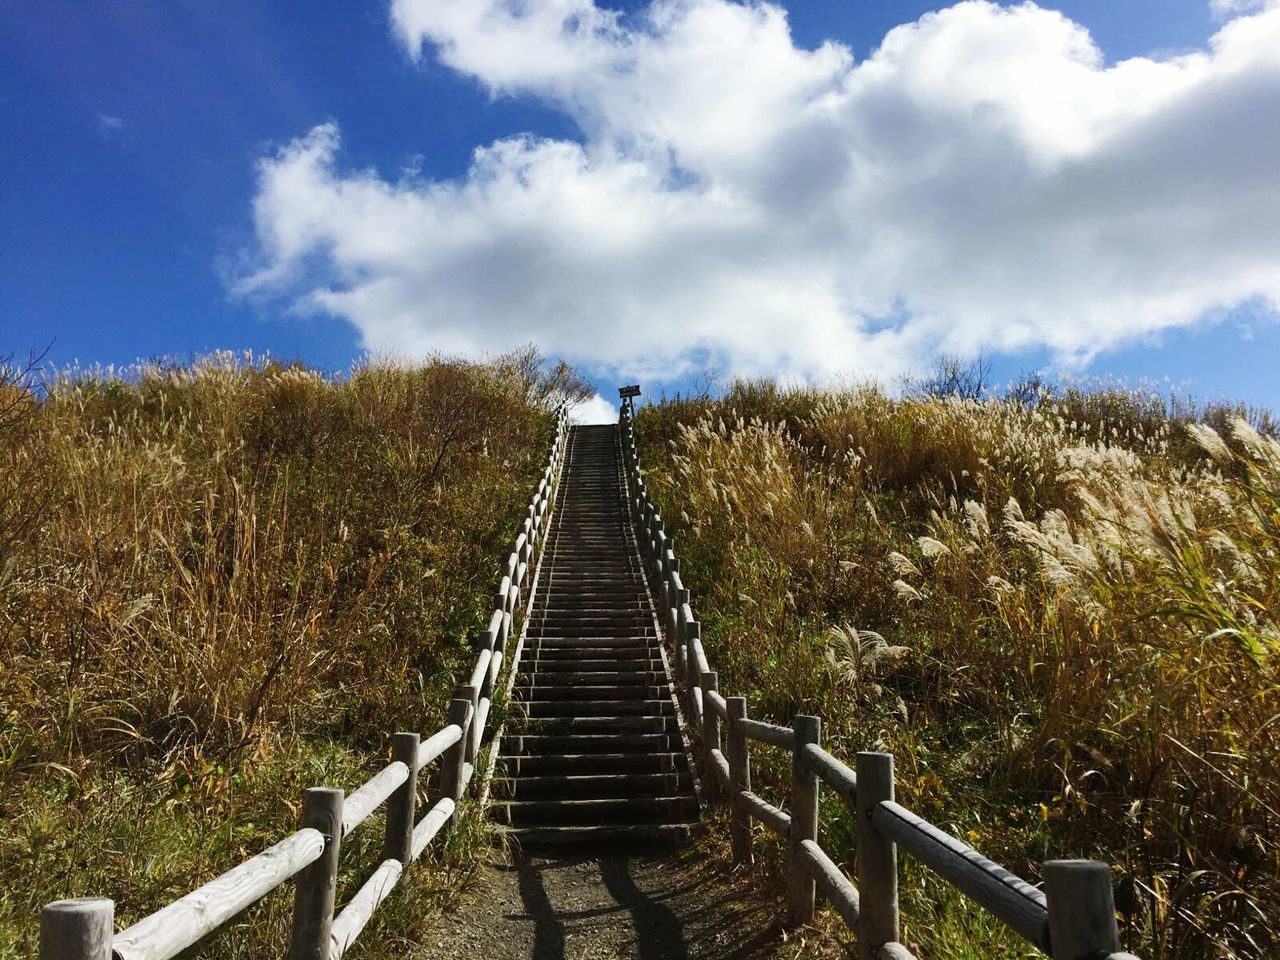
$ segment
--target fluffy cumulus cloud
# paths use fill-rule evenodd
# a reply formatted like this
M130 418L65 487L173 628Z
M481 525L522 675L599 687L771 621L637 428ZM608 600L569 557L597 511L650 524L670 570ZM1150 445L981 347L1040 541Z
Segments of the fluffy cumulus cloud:
M700 368L821 378L847 373L894 375L939 353L1047 348L1067 362L1249 302L1273 312L1280 294L1280 7L1214 0L1225 21L1204 51L1162 59L1135 58L1109 65L1084 28L1048 8L965 2L897 28L864 60L839 43L798 48L780 6L722 0L657 0L640 16L623 18L586 0L394 0L393 31L407 50L475 78L496 96L529 95L569 115L582 133L578 142L517 136L478 146L468 174L456 180L391 179L343 166L339 129L319 126L262 162L255 206L260 262L241 287L350 319L372 349L487 353L527 341L601 371L665 380Z

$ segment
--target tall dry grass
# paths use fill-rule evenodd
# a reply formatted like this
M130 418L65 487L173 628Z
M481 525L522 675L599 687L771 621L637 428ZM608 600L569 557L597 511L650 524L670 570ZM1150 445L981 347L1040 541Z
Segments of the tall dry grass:
M739 384L722 399L673 400L642 409L636 421L642 461L677 544L723 689L748 696L752 712L783 722L797 712L819 713L838 756L872 748L895 752L901 797L919 812L1031 877L1043 859L1080 855L1114 862L1126 945L1150 959L1275 956L1280 944L1280 443L1231 409L1190 410L1137 391L1072 389L1002 399L892 398L874 387L832 392L784 390L767 384ZM913 870L907 933L933 956L1021 956L1013 937L974 920L961 902ZM853 826L836 802L824 806L824 839L848 860ZM761 772L781 786L787 774L765 755Z
M300 366L218 355L185 365L63 373L38 386L9 366L0 395L0 957L32 956L39 904L66 895L114 895L122 922L134 920L293 828L302 788L327 781L349 788L381 761L391 731L439 726L448 690L487 608L501 548L512 534L550 440L552 402L582 389L572 370L543 371L537 354L528 351L479 365L439 358L415 365L372 360L335 379ZM279 895L208 956L234 956L273 940L288 912Z

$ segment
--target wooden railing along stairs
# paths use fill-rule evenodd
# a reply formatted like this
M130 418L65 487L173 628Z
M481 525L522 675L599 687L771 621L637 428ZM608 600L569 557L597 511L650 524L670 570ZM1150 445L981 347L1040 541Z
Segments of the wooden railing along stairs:
M710 804L728 805L733 859L746 864L753 859L753 820L787 842L787 903L790 923L803 924L813 919L819 892L856 934L862 960L911 960L911 951L899 941L898 853L905 851L1054 960L1136 960L1120 950L1110 868L1105 862L1059 859L1043 864L1044 889L1039 889L988 859L964 842L912 813L895 801L893 756L882 752L859 752L853 769L821 747L821 718L797 715L788 727L749 718L746 698L721 695L717 674L709 665L672 539L643 482L633 431L635 386L623 388L619 429L630 514L637 533L652 594L663 612L663 631L687 705L690 725L700 739L704 792ZM819 844L819 789L831 789L856 815L856 885ZM790 753L792 770L788 811L781 810L752 791L749 745L754 742Z
M1054 960L1134 960L1120 951L1109 866L1095 861L1061 860L1045 862L1041 890L895 802L893 756L861 751L852 768L822 749L820 718L797 715L789 727L752 719L744 697L721 695L671 540L645 486L632 431L636 387L624 388L619 426L569 428L562 410L546 469L507 562L474 670L452 702L448 725L424 741L414 732L392 737L393 762L349 796L332 787L307 790L301 829L278 844L121 932L115 932L111 899L52 902L42 913L41 960L168 960L292 877L297 878L289 960L339 960L408 867L455 814L469 782L485 800L495 763L490 810L507 837L521 844L642 837L685 838L703 803L728 806L733 859L750 863L755 821L787 843L787 916L794 925L813 920L819 893L854 931L863 960L908 960L913 954L899 941L898 854L907 852ZM340 912L335 913L337 869L341 840L385 802L388 808L382 861ZM846 803L856 818L855 885L819 843L818 799L823 785ZM753 742L790 753L792 775L786 812L753 792L749 744ZM482 771L484 731L505 660L512 705L510 728L496 732ZM417 773L435 760L442 762L441 795L420 819L415 806ZM697 738L701 776L690 761L688 733Z
M423 740L417 732L397 732L391 739L392 762L350 794L328 786L306 790L300 829L259 854L119 932L115 931L115 903L108 898L81 898L46 904L41 914L40 960L169 960L206 937L291 878L296 878L289 960L339 960L365 928L372 915L435 836L455 819L468 784L481 793L489 771L476 769L497 751L482 751L487 721L512 639L527 624L536 572L560 481L569 428L566 407L560 407L547 464L504 566L492 614L480 639L477 659L468 681L459 687L449 709L448 724ZM383 805L387 808L382 858L356 893L335 913L341 842ZM440 763L439 796L421 816L417 808L418 776L429 764Z

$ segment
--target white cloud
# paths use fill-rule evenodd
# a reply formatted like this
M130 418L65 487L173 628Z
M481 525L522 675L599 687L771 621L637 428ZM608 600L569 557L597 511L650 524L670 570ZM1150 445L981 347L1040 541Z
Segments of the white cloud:
M573 423L580 424L612 424L618 422L619 413L616 405L598 393L587 400L574 404L570 410L570 418Z
M1223 20L1239 15L1257 12L1268 8L1277 6L1278 0L1209 0L1210 11L1216 19Z
M478 147L468 175L456 181L394 180L341 166L338 128L321 126L262 162L255 206L261 262L240 288L350 319L371 349L482 354L527 341L603 372L665 381L707 364L727 372L826 377L847 371L893 376L938 352L1046 347L1068 362L1254 299L1273 311L1280 300L1280 125L1268 121L1280 99L1280 8L1225 22L1206 51L1160 60L1136 58L1108 66L1085 30L1055 11L965 2L891 31L877 51L858 63L843 45L796 48L780 7L713 0L658 0L634 23L583 0L394 0L393 24L405 47L476 78L496 95L532 95L568 113L582 130L582 143L517 136Z
M100 131L104 133L114 132L123 129L124 125L123 119L115 115L104 113L99 113L96 118L98 125Z

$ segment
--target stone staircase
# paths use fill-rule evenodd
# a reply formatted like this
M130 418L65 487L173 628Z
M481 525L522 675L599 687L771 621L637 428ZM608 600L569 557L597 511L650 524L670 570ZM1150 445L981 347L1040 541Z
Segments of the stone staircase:
M683 839L699 811L691 770L631 523L624 510L622 470L615 426L572 427L556 509L547 539L507 729L493 787L493 815L521 844L633 837Z

